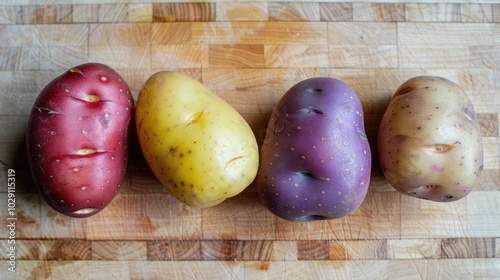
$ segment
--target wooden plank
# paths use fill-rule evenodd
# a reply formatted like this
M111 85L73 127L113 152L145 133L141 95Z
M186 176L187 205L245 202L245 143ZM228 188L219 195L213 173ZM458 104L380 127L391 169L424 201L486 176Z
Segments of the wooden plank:
M490 238L464 238L462 239L444 239L441 244L442 256L444 258L454 259L461 258L492 258L494 255L494 239Z
M329 260L357 260L361 259L366 260L380 260L387 259L388 251L388 240L347 240L345 241L331 241L329 244Z
M21 142L25 141L25 137L27 124L28 116L24 115L18 116L6 116L0 115L0 126L3 131L0 135L0 142Z
M321 21L327 21L331 22L336 21L353 21L353 12L352 3L335 3L321 2L320 5L320 17Z
M13 6L3 5L1 6L0 7L0 24L18 24L22 23L22 6L16 5L18 6Z
M153 22L178 21L194 22L199 21L214 21L216 13L216 3L153 3Z
M447 22L460 21L460 4L456 3L445 4L441 3L409 3L405 5L405 15L407 20L412 22L423 21L428 21L432 22L441 21Z
M197 241L176 241L172 242L168 241L153 241L147 243L147 259L152 261L165 260L186 260L191 261L200 260L202 256L202 249L201 242Z
M203 240L265 240L275 238L275 216L260 206L259 197L255 194L241 194L236 197L226 200L223 204L208 208L202 210L203 236Z
M500 275L500 261L498 258L498 254L496 259L474 259L474 277L479 278L487 279L488 278L494 278L498 276L496 275Z
M139 3L137 4L130 4L129 6L128 21L131 22L152 22L153 20L153 4L151 3Z
M329 257L329 253L330 247L327 241L321 240L298 240L297 243L298 256L298 260L327 260Z
M113 241L93 241L92 244L92 260L147 260L147 249L146 242L135 242Z
M220 241L205 241L201 242L201 259L208 261L213 261L217 260L226 261L234 260L233 251L233 241L227 240Z
M186 46L182 45L160 45L152 47L151 52L151 63L150 67L156 69L170 69L193 68L200 68L202 65L202 47L199 45L190 45ZM143 57L147 58L149 56L147 54Z
M494 4L472 3L470 4L461 4L461 22L500 22L500 4Z
M307 21L307 22L320 20L320 3L279 3L271 2L269 5L269 21L290 21L294 22L299 21Z
M394 259L401 260L408 259L412 260L419 259L437 259L441 257L441 240L437 239L402 239L398 240L394 239L387 240L387 259Z
M157 23L153 24L151 30L152 34L151 37L151 45L171 45L186 44L191 41L192 34L191 27L192 23L186 22L182 22L180 23Z
M91 277L100 277L130 279L147 278L152 279L160 279L164 277L175 279L195 278L214 279L248 279L267 277L305 277L342 278L371 279L376 276L380 279L393 279L399 275L411 275L410 279L422 277L426 279L443 279L475 277L480 278L496 277L500 269L500 262L496 259L441 259L439 260L407 260L335 261L310 261L306 262L294 261L272 261L268 262L256 261L245 261L217 262L195 261L190 262L180 261L152 261L148 262L136 261L108 261L104 262L94 261L19 261L19 275L40 277L44 275L56 279L70 275L76 279ZM8 277L10 272L6 271L7 265L5 261L1 265L0 277Z
M39 67L38 56L39 58L39 49L32 47L4 47L0 49L0 70L37 70Z
M128 23L117 23L115 24L91 24L89 28L89 46L142 46L149 45L149 41L151 37L151 25L149 24L138 23L134 24Z
M53 260L58 261L77 260L91 260L92 249L91 242L83 240L46 240L42 241L38 240L20 240L17 242L20 252L19 259L24 260Z
M326 43L326 24L319 22L220 22L193 22L192 26L190 42L198 44L258 44L302 44L312 42L320 44Z
M208 67L213 68L262 68L264 65L264 47L261 45L210 45L208 49Z
M269 17L268 7L268 3L264 2L260 3L258 2L254 3L250 2L232 3L234 2L219 2L216 6L216 21L229 21L233 22L240 21L267 21Z
M495 24L475 23L423 23L409 22L407 23L397 23L398 31L398 40L400 45L429 46L432 44L432 46L463 46L490 45L494 44L496 40L495 35L496 29Z
M357 3L353 3L353 21L372 21L377 22L381 21L394 22L405 21L405 4L401 3Z
M396 43L396 26L394 23L368 23L360 23L332 22L328 24L329 59L331 67L340 68L394 68L398 66L398 57ZM374 24L377 26L372 30Z
M396 23L376 22L378 23L358 22L354 23L344 22L330 22L328 25L328 43L331 45L348 45L346 46L355 45L395 45L398 39L400 39L400 31L396 29Z
M147 69L151 68L150 61L151 52L149 47L137 46L116 46L112 47L108 46L89 46L89 59L92 61L98 61L109 66L113 68L128 68L135 67L139 69ZM128 57L128 60L124 61L122 57Z
M500 167L500 162L499 164L500 158L499 154L500 155L499 151L500 147L499 142L499 138L497 137L483 137L484 160L484 169L493 169L498 170Z
M23 23L28 24L42 24L65 23L70 23L74 21L72 17L73 13L72 5L38 5L36 6L29 6L23 7L22 12Z
M88 58L89 46L72 46L66 47L52 46L50 47L41 47L39 50L39 70L60 70L61 73L74 66L82 64L88 62Z
M329 50L327 45L321 45L316 44L312 45L265 45L265 53L264 66L267 68L292 68L296 67L309 68L316 67L325 68L330 66L328 54Z
M405 16L407 21L418 22L418 21L433 22L499 22L498 13L500 8L498 4L484 3L407 3L405 6Z

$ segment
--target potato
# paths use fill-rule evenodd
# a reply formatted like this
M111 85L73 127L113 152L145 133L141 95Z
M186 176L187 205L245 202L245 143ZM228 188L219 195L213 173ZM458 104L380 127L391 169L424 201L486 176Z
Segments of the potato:
M27 131L27 151L31 171L35 184L43 199L53 208L63 214L74 217L87 217L97 214L112 200L119 189L125 176L127 164L129 126L133 111L134 102L128 86L119 74L108 66L96 63L86 63L72 68L50 82L40 93L31 110Z
M471 192L483 169L483 146L477 118L472 104L465 93L458 85L444 78L429 76L418 76L410 79L402 84L397 90L390 102L381 122L378 135L378 154L383 172L389 183L398 191L414 197L440 202L447 202L459 200Z
M136 108L136 126L142 151L151 169L160 182L178 199L188 205L198 207L209 207L220 203L226 199L240 193L254 180L258 166L258 148L256 139L250 127L243 117L231 106L199 82L185 75L174 72L161 71L151 76L140 91Z
M371 152L364 128L363 111L360 101L351 88L340 80L324 77L319 77L301 81L288 90L275 107L271 116L261 151L261 159L257 180L257 190L264 205L277 216L290 221L309 221L340 218L349 214L357 209L363 201L367 192L370 180L371 164Z

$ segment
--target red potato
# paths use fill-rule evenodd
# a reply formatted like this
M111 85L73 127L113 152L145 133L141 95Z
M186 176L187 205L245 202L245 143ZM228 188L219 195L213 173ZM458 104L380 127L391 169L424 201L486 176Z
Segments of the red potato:
M94 215L107 206L120 188L126 172L128 149L128 133L134 106L133 98L127 84L118 73L106 65L95 63L87 63L70 69L52 81L41 91L32 108L29 119L27 131L27 151L31 172L36 186L41 196L53 209L68 216L84 218Z

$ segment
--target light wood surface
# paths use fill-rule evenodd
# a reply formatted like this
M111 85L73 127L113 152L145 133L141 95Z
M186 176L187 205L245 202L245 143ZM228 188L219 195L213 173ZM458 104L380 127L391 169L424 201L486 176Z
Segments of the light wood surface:
M381 3L368 1L332 3L325 2L213 1L198 3L164 3L160 1L12 0L0 5L0 257L0 279L500 279L500 177L499 148L500 88L500 4L496 1L417 1ZM160 70L180 71L197 79L233 105L247 119L261 144L271 110L287 89L301 80L317 76L329 76L342 79L354 89L362 101L367 132L374 154L372 177L367 197L360 208L349 216L337 220L305 223L291 223L275 217L262 206L253 185L239 195L215 207L204 209L191 208L174 199L158 182L144 162L134 133L131 138L129 166L125 184L109 206L96 216L86 219L68 218L49 208L36 193L28 170L24 145L28 114L36 96L45 85L68 68L89 61L105 63L117 70L129 84L135 97L148 76ZM400 195L384 179L377 161L375 143L379 122L391 96L400 84L411 77L425 74L443 76L459 84L471 99L479 118L485 151L484 173L474 191L465 198L453 203L434 203ZM16 171L16 273L9 272L7 181L9 167Z

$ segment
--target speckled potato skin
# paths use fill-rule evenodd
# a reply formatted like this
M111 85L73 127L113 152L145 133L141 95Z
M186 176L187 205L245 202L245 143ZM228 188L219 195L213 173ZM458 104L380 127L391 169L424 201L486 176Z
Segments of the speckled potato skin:
M136 107L136 126L142 151L155 176L176 198L190 206L205 207L217 205L227 198L235 196L244 190L255 178L258 166L258 146L252 130L243 117L230 105L196 80L180 73L163 71L152 75L146 82L140 92Z
M340 218L349 214L357 209L364 199L369 185L371 166L371 154L364 127L362 107L360 101L351 88L340 80L324 77L318 77L301 81L288 90L278 103L271 116L261 151L260 165L257 177L257 191L264 205L274 214L284 219L297 222Z
M459 200L470 193L481 174L483 166L483 146L477 118L472 104L465 93L458 85L444 78L429 76L418 76L410 79L402 84L396 91L387 108L380 125L378 137L378 153L383 172L387 180L395 189L404 194L419 198L440 202L447 202Z
M117 72L108 66L97 63L86 63L74 67L57 77L44 87L33 104L28 121L26 136L26 145L29 165L35 186L45 202L55 210L70 217L85 218L97 214L109 204L121 187L126 174L128 155L128 135L134 108L134 100L127 84Z

